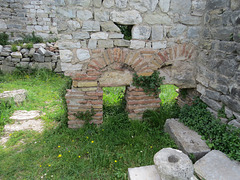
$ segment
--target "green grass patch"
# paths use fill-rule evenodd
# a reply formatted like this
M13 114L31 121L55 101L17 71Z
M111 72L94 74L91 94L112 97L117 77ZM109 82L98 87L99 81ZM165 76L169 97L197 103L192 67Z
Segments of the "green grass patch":
M159 96L161 100L162 104L169 103L175 103L176 99L175 99L178 95L179 94L175 91L179 88L174 85L161 85L160 88L161 92Z

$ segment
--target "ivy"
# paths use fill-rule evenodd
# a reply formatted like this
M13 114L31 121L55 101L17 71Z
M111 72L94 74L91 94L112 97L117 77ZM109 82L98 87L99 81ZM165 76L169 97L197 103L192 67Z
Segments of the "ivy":
M87 124L92 120L92 116L94 116L96 114L92 106L90 111L88 110L85 112L78 112L74 114L75 117L81 120L85 121L86 125Z
M133 79L133 85L137 87L138 89L139 87L143 88L144 92L149 95L153 95L158 96L158 95L160 92L160 88L159 88L163 83L164 77L159 77L160 73L158 71L154 71L152 75L150 76L139 76L135 73L134 72Z

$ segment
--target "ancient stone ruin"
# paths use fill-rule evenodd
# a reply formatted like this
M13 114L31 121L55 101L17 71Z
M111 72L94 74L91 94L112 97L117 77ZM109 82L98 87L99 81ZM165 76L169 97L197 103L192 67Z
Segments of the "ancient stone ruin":
M94 123L102 123L102 88L108 86L127 86L126 95L129 117L133 119L139 119L145 108L157 108L160 100L145 95L143 91L131 85L132 76L135 72L141 75L149 75L155 70L159 71L161 76L165 76L164 83L177 85L180 89L184 89L189 92L188 97L191 101L191 94L199 93L203 101L209 106L209 110L215 114L223 107L228 118L233 118L232 124L239 126L240 122L240 66L240 35L240 4L239 0L115 0L34 0L30 1L10 0L0 0L0 33L5 32L10 35L10 41L20 40L23 34L30 34L34 32L46 39L58 38L58 42L45 47L36 47L26 52L26 50L20 50L16 53L11 52L11 48L7 46L0 46L0 69L12 71L16 66L45 67L72 77L73 85L66 95L69 114L69 127L74 128L81 127L82 123L73 116L75 112L88 110L92 107L98 112L94 117ZM123 33L128 29L128 37Z

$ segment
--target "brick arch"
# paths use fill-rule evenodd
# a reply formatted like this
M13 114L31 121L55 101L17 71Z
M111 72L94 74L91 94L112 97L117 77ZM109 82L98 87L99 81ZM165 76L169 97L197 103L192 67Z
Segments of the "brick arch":
M191 60L195 57L195 49L193 45L187 44L179 44L170 48L159 50L146 49L132 50L125 48L101 49L95 49L90 51L91 58L85 69L80 72L73 73L73 88L66 93L66 97L68 108L68 117L69 119L68 124L70 128L76 128L81 127L84 122L78 119L74 115L75 112L90 110L92 106L97 113L93 118L92 122L98 124L102 122L102 115L103 117L102 106L103 103L102 98L103 94L102 85L98 82L104 73L113 71L124 71L127 69L128 71L135 72L140 75L150 75L155 70L157 70L166 65L170 64L174 61ZM127 88L126 93L127 106L126 109L129 113L129 117L135 119L141 119L142 114L146 108L151 109L159 107L160 99L146 95L143 90L132 86ZM121 85L130 85L129 83Z

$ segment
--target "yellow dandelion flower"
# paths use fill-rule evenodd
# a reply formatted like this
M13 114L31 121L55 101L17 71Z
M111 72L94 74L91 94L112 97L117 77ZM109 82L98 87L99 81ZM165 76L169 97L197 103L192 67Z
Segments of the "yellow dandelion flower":
M58 146L59 149L61 146Z
M62 157L61 153L60 155L59 153L58 158Z
M101 130L104 131L104 129Z
M80 158L81 158L81 156L77 156Z
M68 152L70 152L69 150Z
M117 163L117 160L113 161L116 163Z
M39 167L42 167L42 165L39 165Z
M9 134L10 137L12 134Z
M52 165L49 164L48 166L50 167Z
M74 140L71 141L74 142Z
M90 137L87 136L86 138L88 139Z
M150 148L153 148L151 145Z
M94 141L91 141L91 143L94 143Z

